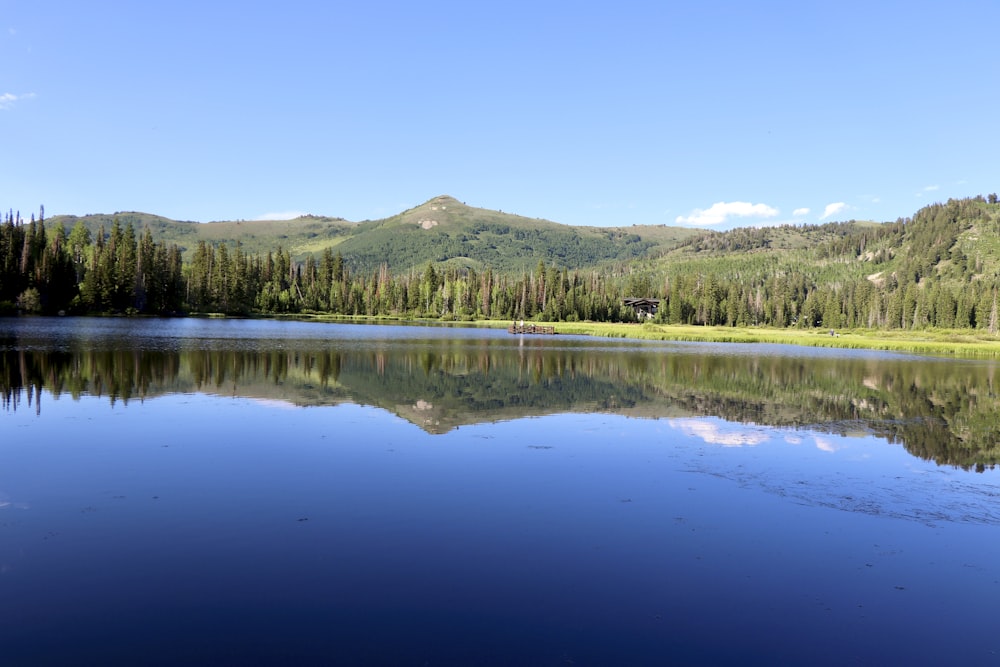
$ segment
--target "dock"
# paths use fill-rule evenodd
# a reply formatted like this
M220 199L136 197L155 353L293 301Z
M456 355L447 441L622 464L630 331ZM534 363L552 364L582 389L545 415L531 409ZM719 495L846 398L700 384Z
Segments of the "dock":
M508 333L515 334L543 334L552 335L556 333L554 326L543 326L531 324L523 324L513 323L508 329Z

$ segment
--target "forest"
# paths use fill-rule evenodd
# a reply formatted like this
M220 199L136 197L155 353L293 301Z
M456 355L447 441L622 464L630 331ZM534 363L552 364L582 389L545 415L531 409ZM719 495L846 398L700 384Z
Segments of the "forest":
M68 232L62 224L46 225L44 208L27 220L10 210L0 226L0 313L164 315L215 313L234 315L320 313L348 316L427 318L447 320L632 321L636 315L622 303L628 295L661 299L657 322L701 325L894 329L984 329L996 334L1000 325L997 300L1000 283L1000 208L995 194L933 204L893 223L845 223L736 229L726 232L706 232L680 239L667 250L636 242L633 247L649 251L629 259L616 258L585 266L560 263L547 252L532 270L485 266L475 268L451 261L469 251L459 245L417 269L393 270L388 257L376 265L370 248L356 257L328 246L299 259L280 246L264 252L247 252L241 243L198 240L192 249L155 238L151 230L115 220L93 233L79 221ZM493 236L515 233L500 226L480 225Z

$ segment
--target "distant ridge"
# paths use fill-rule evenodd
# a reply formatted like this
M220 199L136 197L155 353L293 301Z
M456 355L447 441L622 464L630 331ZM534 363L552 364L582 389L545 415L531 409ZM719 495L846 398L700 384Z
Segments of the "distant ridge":
M142 212L52 217L45 222L49 229L61 223L69 230L81 222L95 235L102 225L107 233L116 219L121 226L132 225L138 234L148 227L155 240L178 245L187 256L201 243L240 245L245 253L263 256L280 248L289 252L296 263L329 251L341 254L351 271L374 272L384 266L395 273L424 269L429 262L457 268L515 273L534 272L539 264L569 270L598 269L623 273L680 271L680 278L713 274L721 280L748 285L777 274L808 274L828 285L845 285L867 275L871 284L881 288L913 278L926 286L928 279L955 281L962 276L976 288L1000 273L1000 206L993 195L926 205L910 218L884 223L865 221L734 229L724 232L666 226L582 227L470 206L444 193L388 218L358 222L312 214L288 220L184 222ZM652 290L654 286L636 285L636 290Z
M116 219L121 226L132 225L138 233L148 227L155 240L178 245L187 257L200 242L235 245L238 241L247 253L264 254L282 247L298 262L329 248L340 253L354 270L372 270L384 265L397 272L423 267L431 261L478 269L486 267L501 271L532 270L539 261L565 269L582 269L610 262L627 262L657 254L703 232L688 228L657 226L607 227L581 227L470 206L449 195L439 195L401 213L379 220L353 222L334 217L307 215L288 220L246 220L193 223L140 212L52 217L45 222L48 228L62 223L68 231L80 221L95 235L102 226L107 233Z

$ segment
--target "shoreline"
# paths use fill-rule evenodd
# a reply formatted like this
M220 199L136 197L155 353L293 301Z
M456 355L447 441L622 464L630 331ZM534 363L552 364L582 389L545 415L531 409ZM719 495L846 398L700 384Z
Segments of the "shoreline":
M529 321L534 326L554 327L556 334L581 335L609 338L629 338L645 340L726 343L761 343L849 349L864 349L960 358L1000 358L1000 336L982 330L934 329L914 331L894 330L846 329L832 331L821 329L779 329L759 327L733 327L626 323ZM337 317L320 314L299 314L286 319L337 322L423 324L437 326L458 326L505 329L515 321L509 320L446 320L410 318Z
M706 327L686 325L579 323L558 323L556 332L611 337L627 337L648 340L661 340L726 343L763 343L846 349L866 349L962 358L1000 358L1000 336L978 331L944 330L911 331L893 330L837 330L832 333L828 330L775 329L750 327Z
M530 320L524 323L539 327L553 327L556 334L644 340L719 343L744 343L782 344L812 347L877 350L951 358L990 359L1000 358L1000 336L982 330L952 329L902 330L842 329L838 330L816 329L674 325L651 323L559 322ZM387 324L506 329L516 322L512 320L446 320L430 318L343 316L320 313L225 315L217 313L190 313L180 317L234 319L269 319L337 323L382 323Z

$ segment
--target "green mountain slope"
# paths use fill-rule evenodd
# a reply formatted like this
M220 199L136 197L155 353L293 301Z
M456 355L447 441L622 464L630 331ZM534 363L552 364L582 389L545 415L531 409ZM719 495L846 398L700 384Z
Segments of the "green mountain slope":
M123 228L130 223L139 235L147 227L151 231L154 241L178 245L187 260L199 241L218 245L224 243L233 246L240 241L246 253L263 255L281 246L302 259L307 254L339 243L357 226L340 218L307 216L281 221L224 221L205 223L178 221L142 212L121 212L113 214L97 214L82 216L56 216L46 220L46 228L51 229L62 223L68 232L80 221L94 236L102 228L108 233L116 219Z
M726 232L705 232L681 242L667 254L661 266L695 266L726 277L787 270L801 271L817 281L834 281L863 277L874 284L889 283L973 282L1000 277L1000 205L977 197L932 204L917 211L914 216L887 223L854 220L816 225L734 229Z
M358 268L370 269L384 263L395 270L422 266L428 262L442 262L479 269L488 266L500 272L533 269L539 261L562 268L586 268L609 262L623 262L652 256L699 232L690 229L646 227L616 228L578 227L467 206L451 197L441 196L391 218L359 224L357 230L337 248Z
M202 223L180 222L149 214L128 212L110 215L58 216L46 221L48 229L61 223L69 230L80 221L95 235L102 225L107 232L116 218L121 226L132 224L138 234L148 226L155 241L179 245L187 259L200 241L233 246L238 240L248 254L263 254L281 247L289 251L295 261L302 261L310 254L317 255L327 247L335 247L353 269L368 271L385 264L395 273L422 267L431 262L478 268L486 266L503 272L533 269L540 259L549 265L572 269L592 267L607 262L623 262L659 255L678 242L702 233L698 230L660 226L635 226L627 228L579 227L468 206L449 196L440 196L388 219L352 223L339 218L307 216L285 221L233 221Z
M678 245L659 260L639 262L631 270L644 276L654 293L669 300L669 323L790 326L892 328L978 328L1000 333L1000 306L997 295L1000 284L1000 206L993 195L932 204L921 209L912 217L881 224L853 221L812 226L733 230L722 233L704 233Z
M220 312L298 312L302 309L345 314L603 320L631 319L632 313L622 306L624 296L648 296L660 299L657 317L661 323L704 325L899 329L950 328L1000 331L1000 205L995 194L927 205L911 217L884 224L863 221L737 229L721 232L664 227L597 228L571 226L471 207L445 195L386 219L357 223L311 216L289 221L190 223L140 213L50 219L48 225L128 226L150 230L156 242L175 243L197 257L185 274L164 246L155 258L148 249L141 280L132 280L128 271L136 253L118 242L88 251L77 241L71 255L49 245L31 226L8 219L0 236L2 301L35 313L67 308L144 312L153 294L158 312L216 310ZM329 251L333 247L343 256L343 264ZM274 260L260 258L281 248ZM242 252L226 253L238 242Z

